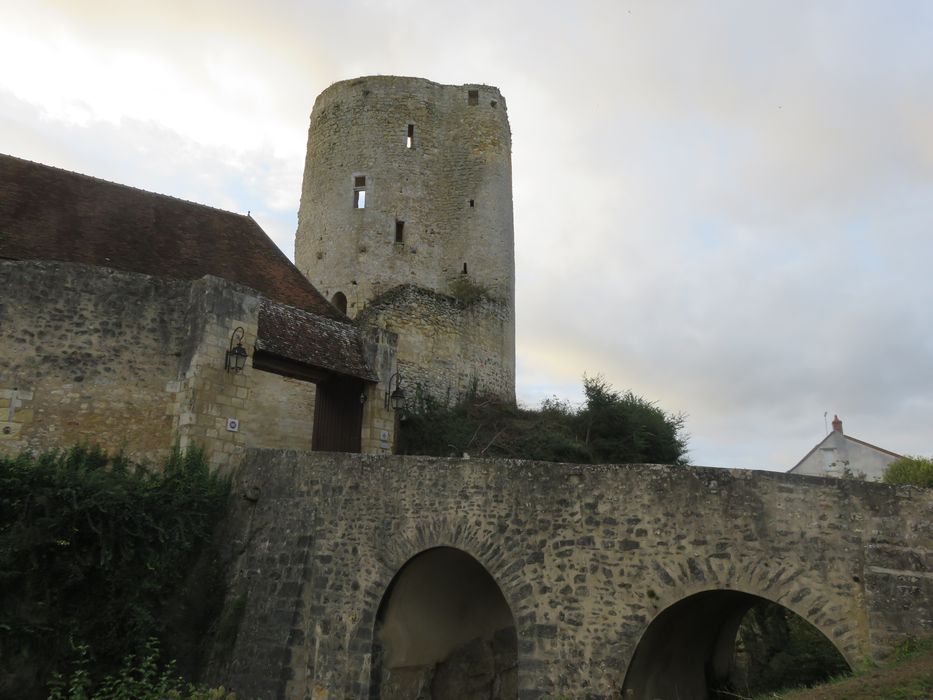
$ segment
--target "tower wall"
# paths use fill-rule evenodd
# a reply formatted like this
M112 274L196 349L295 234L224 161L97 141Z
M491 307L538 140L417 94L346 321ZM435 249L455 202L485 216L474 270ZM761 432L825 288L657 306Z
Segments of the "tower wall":
M439 368L452 366L457 376L469 376L479 391L514 400L514 244L511 179L511 139L505 102L497 88L483 85L447 86L416 78L376 76L335 83L318 96L312 112L295 250L297 266L324 295L341 305L352 318L394 288L409 284L466 306L477 323L451 335L449 314L436 319L449 343L439 340L429 316L408 329L409 341L399 340L405 346L431 348L413 358L414 364L436 368L419 374L439 377ZM394 315L370 313L362 320L404 335ZM485 357L482 368L472 365L467 344L500 349L493 357ZM439 398L451 398L451 385L430 383L422 387ZM495 309L494 319L484 319L484 309ZM490 362L500 367L490 372Z

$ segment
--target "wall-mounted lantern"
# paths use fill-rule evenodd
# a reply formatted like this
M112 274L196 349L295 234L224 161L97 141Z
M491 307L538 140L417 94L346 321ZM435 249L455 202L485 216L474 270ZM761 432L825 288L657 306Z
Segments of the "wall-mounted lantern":
M390 377L385 395L385 410L391 408L396 411L400 410L404 407L406 398L405 393L400 384L401 381L399 372L397 372ZM395 390L392 392L392 380L395 379Z
M242 371L245 365L248 354L242 343L245 332L243 327L237 327L232 333L228 350L225 359L225 371L237 373Z

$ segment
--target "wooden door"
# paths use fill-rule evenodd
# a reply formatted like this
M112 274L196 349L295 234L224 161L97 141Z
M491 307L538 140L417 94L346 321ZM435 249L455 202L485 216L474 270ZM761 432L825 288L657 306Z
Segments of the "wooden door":
M344 377L334 377L319 382L317 386L312 444L312 449L318 451L353 452L358 454L361 450L361 431L363 406L360 398L364 391L363 381Z

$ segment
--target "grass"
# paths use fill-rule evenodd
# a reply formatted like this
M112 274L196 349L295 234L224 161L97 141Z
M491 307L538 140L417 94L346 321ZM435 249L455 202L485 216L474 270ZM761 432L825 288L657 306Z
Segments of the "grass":
M933 638L920 642L910 641L897 649L890 662L882 666L870 665L851 674L837 678L825 684L809 688L788 690L756 696L753 700L930 700L933 696Z

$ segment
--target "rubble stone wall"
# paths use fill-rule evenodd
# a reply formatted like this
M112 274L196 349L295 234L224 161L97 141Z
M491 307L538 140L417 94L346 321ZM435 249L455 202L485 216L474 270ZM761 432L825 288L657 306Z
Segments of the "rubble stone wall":
M933 493L923 489L755 471L637 465L568 465L516 461L360 456L251 450L237 473L229 542L235 557L230 600L246 601L235 643L211 671L211 678L249 697L368 698L376 614L393 578L414 556L436 547L455 547L480 562L501 589L517 625L517 686L519 698L600 698L619 694L637 646L651 622L675 604L703 591L740 591L782 604L818 628L852 664L885 655L904 636L933 634Z

